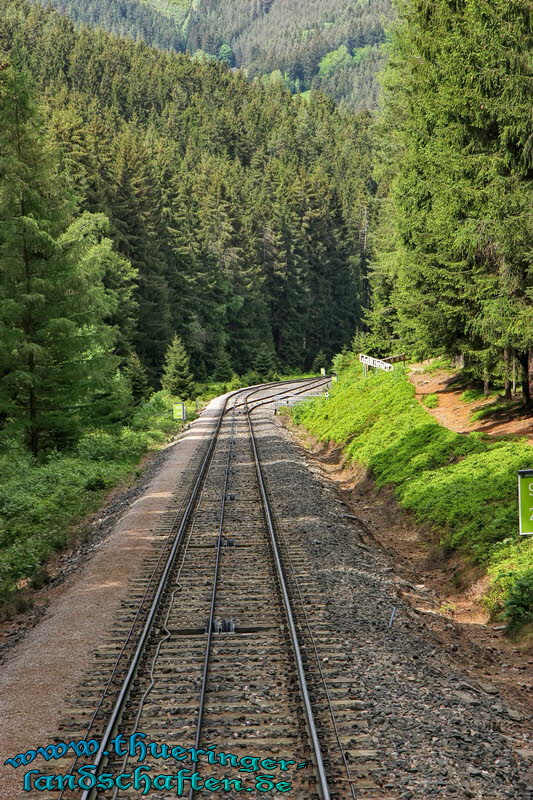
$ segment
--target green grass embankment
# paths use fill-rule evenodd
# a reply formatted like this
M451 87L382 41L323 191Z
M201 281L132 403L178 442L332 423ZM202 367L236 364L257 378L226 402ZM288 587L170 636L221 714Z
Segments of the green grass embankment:
M292 418L321 441L341 445L348 459L363 465L370 471L378 487L393 485L400 506L413 512L419 522L431 523L440 533L440 544L449 553L459 551L469 562L484 565L491 577L491 587L485 600L494 615L501 613L513 626L533 622L533 541L528 537L519 538L518 532L517 473L518 469L533 468L533 449L524 441L498 441L477 433L462 435L444 428L416 401L414 390L400 367L393 373L374 372L364 379L358 366L342 372L328 399L320 399L295 407Z
M0 455L0 603L5 609L21 607L24 597L17 592L29 579L31 586L37 587L47 580L44 564L51 555L67 546L72 538L74 526L101 504L105 493L125 479L134 470L143 454L171 439L184 424L172 419L172 398L159 391L134 411L128 426L109 431L94 429L87 431L73 451L49 454L45 463L38 464L23 448L14 444ZM195 407L191 403L189 413Z

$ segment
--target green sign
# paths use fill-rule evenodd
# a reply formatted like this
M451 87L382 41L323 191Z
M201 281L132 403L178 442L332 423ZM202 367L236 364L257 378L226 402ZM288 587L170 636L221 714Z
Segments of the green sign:
M521 535L533 535L533 470L520 470L518 479L519 485L519 502L520 532Z
M174 403L173 406L174 419L179 420L187 420L187 413L185 404L180 402L181 403Z

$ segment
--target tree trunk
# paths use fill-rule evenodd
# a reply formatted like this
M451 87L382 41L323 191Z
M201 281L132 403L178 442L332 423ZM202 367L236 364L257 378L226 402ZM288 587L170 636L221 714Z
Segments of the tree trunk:
M485 370L484 375L484 394L487 398L488 397L490 393L490 372L487 370Z
M37 407L35 391L32 387L30 390L29 404L30 410L30 421L29 444L33 457L37 457L39 450L39 432L37 422Z
M530 351L523 351L517 356L522 369L522 388L524 404L527 410L531 408L531 393L529 375Z
M527 372L528 392L530 399L533 395L533 349L528 350L528 363Z
M510 368L512 356L512 352L511 348L507 347L504 350L504 360L506 369L505 376L505 396L507 400L512 400L512 384L510 374Z

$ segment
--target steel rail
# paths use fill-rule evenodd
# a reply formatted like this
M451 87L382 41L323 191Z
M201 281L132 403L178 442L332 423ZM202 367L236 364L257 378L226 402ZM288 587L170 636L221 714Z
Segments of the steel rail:
M215 613L223 536L231 460L235 437L235 420L236 408L234 404L232 427L224 473L224 484L221 501L219 528L217 539L217 548L214 573L210 608L208 622L207 636L202 677L195 743L195 748L199 750L202 734L202 728L206 699L213 633L213 628ZM189 800L194 797L195 791L191 785L189 792Z
M254 406L250 411L254 411L258 408L264 405L268 405L275 401L279 396L283 399L287 397L293 397L304 393L311 388L319 388L330 383L331 378L320 378L316 379L312 379L312 386L307 386L299 390L295 390L288 394L282 395L276 394L266 398L259 398L254 402ZM240 404L236 407L246 406L247 402Z
M108 750L111 740L120 720L156 618L160 603L167 585L169 577L185 532L188 526L204 479L207 473L227 409L230 400L238 395L251 390L259 391L273 386L301 382L300 378L287 381L257 385L233 391L226 396L206 454L202 462L179 526L156 591L149 609L148 614L119 693L112 710L97 753L92 760L93 774L98 777L109 754ZM96 786L82 791L81 800L93 800L96 796Z
M247 417L255 463L257 477L261 495L265 519L269 533L276 570L288 625L304 709L319 784L318 788L321 800L331 800L330 792L313 710L308 689L302 655L284 573L270 504L262 469L251 416L252 410L247 408L245 412Z
M308 384L313 384L324 381L329 382L331 378L325 379L321 376L313 378L303 378L263 385L258 388L250 387L250 388L254 389L247 398L271 386L282 386L294 383L306 383L307 385L299 392L295 391L292 393L297 394L306 391L310 388ZM270 402L279 396L284 397L291 396L289 395L282 395L278 392L275 393L264 398L261 398L254 402L264 401L265 403ZM245 407L246 401L234 405L237 409Z

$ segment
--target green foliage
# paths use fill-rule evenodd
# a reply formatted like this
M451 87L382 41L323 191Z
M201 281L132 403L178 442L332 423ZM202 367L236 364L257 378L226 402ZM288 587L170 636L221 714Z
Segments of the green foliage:
M66 10L76 23L100 27L116 35L127 36L133 40L143 40L161 49L179 51L184 49L185 45L182 29L184 13L190 5L189 0L171 0L172 5L156 0L150 4L142 0L82 0L51 0L50 4L62 11ZM175 13L173 8L175 4L181 13ZM48 0L42 5L49 5Z
M428 408L433 409L439 407L439 394L427 394L422 397L422 404Z
M218 352L217 356L216 365L213 377L216 382L220 382L231 381L234 373L231 358L225 349L221 347Z
M370 374L364 381L359 366L341 371L338 383L332 387L329 400L321 399L295 407L293 418L323 441L332 441L343 446L348 457L366 466L372 473L378 486L393 485L402 506L412 511L420 521L431 522L441 533L441 545L449 551L459 550L475 561L490 567L492 577L507 555L501 543L517 536L518 514L516 479L518 469L532 468L533 452L529 443L492 441L478 434L462 435L444 428L416 402L413 387L400 371ZM533 541L520 542L521 571L531 570L533 563ZM503 585L499 578L498 602L505 604L519 571Z
M252 382L250 385L264 381L271 380L275 371L276 366L275 362L275 358L270 348L266 344L262 344L258 349L254 363L254 374L248 374Z
M423 370L425 374L433 374L442 371L447 371L451 370L452 366L450 359L445 357L439 357L431 360L431 362L425 366Z
M140 402L145 400L151 395L149 383L148 374L136 353L132 352L128 357L122 371L122 373L130 385L133 401L135 405L139 405Z
M175 336L170 345L167 351L162 382L162 388L170 394L184 400L190 399L194 392L194 382L189 363L189 357L179 336Z
M511 626L518 626L527 624L533 622L533 568L526 573L515 580L511 585L505 601L504 610L505 617L510 621Z
M231 68L235 66L235 57L234 53L232 49L228 44L225 43L220 46L218 53L218 60L225 64L226 66Z
M522 537L520 541L510 537L494 549L489 570L491 578L491 587L485 599L486 604L493 616L499 615L508 620L511 626L530 622L533 614L533 604L531 596L533 569L532 570L531 542L529 537Z
M172 420L172 399L160 392L138 406L132 419L131 427L123 427L115 433L97 429L88 430L79 441L75 452L65 454L51 453L45 463L39 464L14 443L0 457L0 600L4 601L14 594L19 583L35 574L38 578L41 566L55 551L63 548L68 544L72 534L72 526L101 503L102 493L126 478L143 453L149 448L162 443L180 429L181 423Z
M384 23L394 15L391 0L369 0L359 3L348 3L344 0L268 0L251 4L248 0L199 0L192 5L185 29L188 52L202 49L220 58L221 47L232 47L236 66L244 68L251 78L267 77L267 84L283 84L295 93L319 90L356 109L376 107L378 91L375 75L385 61L382 45L385 40Z
M339 68L353 62L346 45L341 45L338 49L329 53L320 61L318 73L320 77L329 77Z
M473 422L486 419L497 418L499 414L509 412L515 410L517 407L517 403L510 401L495 401L484 405L485 406L471 413L470 418Z
M312 372L316 374L320 374L321 369L328 369L329 364L329 360L324 352L320 351L322 352L318 353L313 362L311 369Z
M205 63L219 61L230 67L241 67L253 78L268 75L271 82L282 81L295 93L319 90L356 109L376 107L378 91L376 73L384 62L385 21L393 16L392 0L370 0L348 4L343 0L268 0L252 3L248 0L113 0L52 0L52 5L69 14L76 23L83 23L146 42L164 50L190 52L195 60Z
M204 381L214 373L219 343L223 343L239 375L252 368L259 341L271 344L283 370L309 369L316 353L323 349L329 359L348 342L360 320L365 288L359 233L368 197L370 166L369 119L338 108L318 90L305 103L284 88L285 78L266 86L225 68L216 58L222 43L238 49L231 37L209 38L188 50L209 50L212 60L206 63L177 54L150 49L140 41L111 37L100 30L77 29L66 17L23 0L0 0L1 45L16 50L16 61L33 76L41 103L42 125L60 158L62 189L78 199L81 211L107 215L111 226L105 236L114 243L105 256L103 281L110 304L104 320L116 333L116 352L123 361L133 349L147 370L152 388L159 385L166 349L177 332L189 354L195 380ZM323 55L343 42L326 45ZM232 3L220 11L233 14Z
M21 429L34 456L44 447L63 446L74 441L79 434L83 411L102 391L107 392L118 362L111 354L114 332L105 319L113 310L116 297L104 288L105 271L116 256L106 235L109 226L105 216L86 213L74 218L75 199L65 186L58 163L42 133L42 121L34 104L27 78L5 64L0 73L0 146L1 160L0 183L0 256L2 275L0 286L0 348L3 354L0 376L0 415L4 415L6 431L15 437Z
M379 187L373 209L377 223L371 233L372 261L369 272L373 295L368 321L373 333L384 344L398 338L417 359L436 353L462 354L469 374L483 381L510 379L514 363L527 406L532 404L533 380L533 271L531 258L533 187L531 92L533 68L529 57L533 44L529 2L498 0L490 3L398 1L400 20L393 28L389 50L389 64L383 76L384 105L375 127Z
M471 388L464 391L461 395L460 400L466 403L470 403L481 400L485 398L484 390L482 389Z

